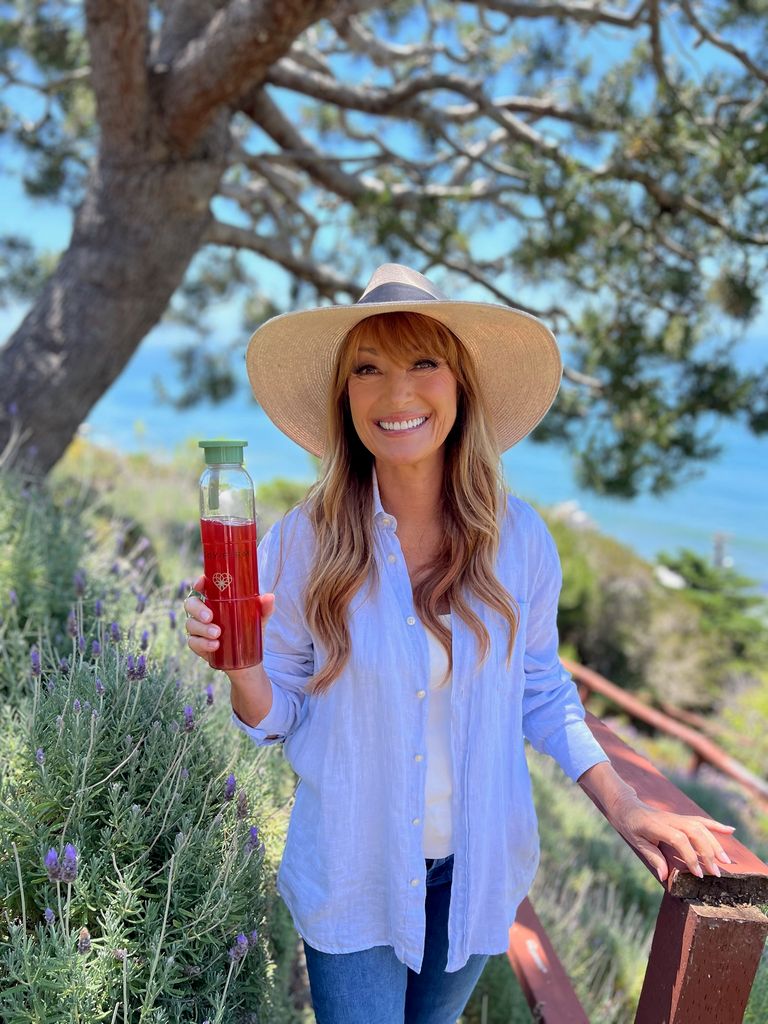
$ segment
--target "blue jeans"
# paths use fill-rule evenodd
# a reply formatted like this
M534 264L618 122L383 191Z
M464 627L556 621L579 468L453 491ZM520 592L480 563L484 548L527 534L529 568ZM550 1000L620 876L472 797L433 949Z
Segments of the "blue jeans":
M446 973L448 942L447 930L453 863L452 854L445 858L427 859L426 898L426 934L422 968L419 974L397 959L391 946L381 945L350 953L332 954L316 950L303 940L316 1024L456 1024L470 997L489 957L485 954L473 954L460 971Z

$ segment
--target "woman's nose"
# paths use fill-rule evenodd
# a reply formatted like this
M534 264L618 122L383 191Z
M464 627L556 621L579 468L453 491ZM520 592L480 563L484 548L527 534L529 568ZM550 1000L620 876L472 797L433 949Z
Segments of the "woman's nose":
M388 391L390 399L395 404L397 400L401 400L412 393L412 380L406 368L405 370L395 370L388 375Z

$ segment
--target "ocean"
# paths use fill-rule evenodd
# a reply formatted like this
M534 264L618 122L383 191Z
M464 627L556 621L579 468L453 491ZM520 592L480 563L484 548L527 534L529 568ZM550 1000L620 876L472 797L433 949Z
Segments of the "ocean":
M646 559L653 560L660 551L675 553L683 546L712 559L717 535L722 535L727 563L756 581L756 588L768 595L768 437L755 438L737 422L725 422L718 428L716 438L724 447L720 457L706 466L704 474L662 497L643 495L631 500L602 497L577 486L568 454L556 445L536 444L526 439L503 455L506 482L515 494L546 506L572 503L576 515L585 516L599 529L626 544ZM126 451L150 451L159 457L191 438L231 436L247 440L246 466L257 484L279 476L310 482L315 474L309 455L278 431L250 396L243 366L243 391L222 405L207 403L180 412L157 400L152 377L160 376L172 392L176 369L167 338L171 332L165 327L157 329L140 347L123 373L92 410L83 429L91 441ZM746 355L757 356L758 345Z

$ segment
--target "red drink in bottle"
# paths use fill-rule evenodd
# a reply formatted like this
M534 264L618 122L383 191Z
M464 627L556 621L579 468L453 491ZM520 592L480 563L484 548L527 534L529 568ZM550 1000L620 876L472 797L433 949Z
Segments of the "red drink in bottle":
M203 441L198 444L204 448L207 466L200 480L201 535L203 550L206 601L212 612L213 622L220 627L219 647L209 655L212 667L225 670L242 669L262 661L261 615L258 594L257 542L253 484L243 465L244 441Z
M212 611L213 621L220 626L219 646L212 654L210 660L213 668L230 669L245 667L259 663L262 659L260 604L258 599L257 538L255 522L232 519L213 519L201 518L201 534L203 547L206 602Z

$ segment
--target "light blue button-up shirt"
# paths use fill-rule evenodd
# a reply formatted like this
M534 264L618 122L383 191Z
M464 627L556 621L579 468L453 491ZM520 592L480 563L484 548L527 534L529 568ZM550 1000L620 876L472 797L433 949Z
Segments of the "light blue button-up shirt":
M427 633L415 610L409 575L396 532L397 520L383 509L374 472L373 540L380 585L362 587L350 604L351 656L326 696L311 696L304 687L328 656L304 615L303 593L312 560L314 531L301 507L292 510L265 534L258 548L261 590L275 593L275 608L264 629L264 667L272 685L273 706L257 728L232 718L259 746L279 743L299 779L276 883L299 933L314 949L343 954L390 944L399 960L420 973L425 939L425 863L422 840L425 805L427 701L418 691L430 689ZM539 861L539 836L523 739L551 757L573 781L607 756L588 728L574 682L559 661L556 616L562 577L557 549L543 518L527 502L509 495L496 568L498 578L518 601L521 617L511 665L506 668L507 624L500 616L470 594L469 603L491 634L491 653L479 668L474 635L456 613L451 615L453 667L451 715L454 863L448 925L447 972L462 969L471 954L498 954L507 951L509 928L534 879Z

